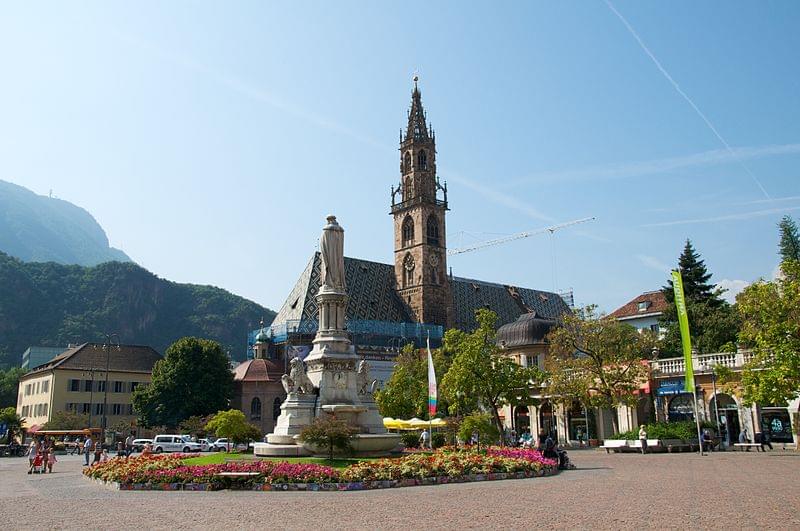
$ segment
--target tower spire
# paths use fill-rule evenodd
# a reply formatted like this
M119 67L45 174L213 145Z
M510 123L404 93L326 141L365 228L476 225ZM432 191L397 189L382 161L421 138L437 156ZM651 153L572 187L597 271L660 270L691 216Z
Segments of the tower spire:
M421 93L418 87L419 76L415 74L413 77L414 84L414 88L412 92L412 96L411 107L408 116L408 123L406 133L406 140L410 139L419 140L427 140L429 137L426 122L425 112L421 100Z

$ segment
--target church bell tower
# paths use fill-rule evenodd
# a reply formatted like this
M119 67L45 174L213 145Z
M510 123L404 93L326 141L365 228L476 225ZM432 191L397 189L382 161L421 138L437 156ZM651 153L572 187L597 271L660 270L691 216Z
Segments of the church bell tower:
M391 214L394 218L395 270L398 293L411 309L418 322L449 326L452 302L446 262L445 216L447 209L447 187L439 182L436 172L435 132L427 122L417 83L419 78L414 75L414 86L406 130L400 132L400 182L397 188L392 187L392 201Z

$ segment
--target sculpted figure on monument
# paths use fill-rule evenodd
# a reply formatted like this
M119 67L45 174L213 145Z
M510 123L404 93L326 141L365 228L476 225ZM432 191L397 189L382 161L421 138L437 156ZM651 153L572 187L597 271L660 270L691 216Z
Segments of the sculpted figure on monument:
M290 362L290 371L288 375L284 374L281 379L284 388L287 394L294 393L305 394L309 394L313 392L313 385L307 374L302 360L298 357L294 357Z
M345 290L344 251L344 230L338 223L335 216L327 216L328 225L325 226L320 241L320 252L322 260L322 285L341 290Z
M359 395L371 395L374 393L377 380L370 378L370 366L366 360L361 360L358 366L357 377L357 387Z

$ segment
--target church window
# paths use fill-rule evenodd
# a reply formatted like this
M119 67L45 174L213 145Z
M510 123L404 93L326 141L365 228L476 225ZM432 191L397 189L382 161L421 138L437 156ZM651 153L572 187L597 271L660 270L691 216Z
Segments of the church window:
M282 401L280 397L276 397L273 402L273 421L277 421L277 420L281 413L281 409Z
M403 188L403 201L407 201L413 198L414 194L413 179L409 176L405 181Z
M415 264L414 259L410 254L406 254L403 263L403 288L408 287L414 285L414 276Z
M427 156L425 151L421 150L418 154L418 169L425 170L427 169Z
M403 169L404 173L407 173L411 171L411 154L408 152L405 153L404 160Z
M431 214L427 220L427 243L430 245L434 245L438 246L440 242L439 230L438 221L435 215Z
M414 240L414 225L413 220L410 216L406 216L403 222L402 227L402 243L405 248L413 244Z
M435 284L439 284L438 273L438 268L435 266L431 266L430 271L431 283Z
M250 420L261 420L261 401L258 397L254 397L251 402L250 413Z

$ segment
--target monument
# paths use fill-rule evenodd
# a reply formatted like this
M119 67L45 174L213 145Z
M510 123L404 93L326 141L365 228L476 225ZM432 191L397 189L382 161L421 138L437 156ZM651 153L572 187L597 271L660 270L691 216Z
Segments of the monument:
M282 382L287 394L273 433L266 436L267 443L256 443L254 450L255 455L307 455L312 452L297 439L301 431L318 417L329 415L346 422L358 431L350 443L357 454L379 454L388 452L399 444L399 435L387 433L373 397L376 381L371 378L369 363L360 361L345 329L345 317L348 297L346 289L344 262L344 230L338 223L335 216L330 215L319 242L322 265L322 281L316 300L319 308L318 327L311 351L304 361L297 357L291 360L289 374L283 375Z

